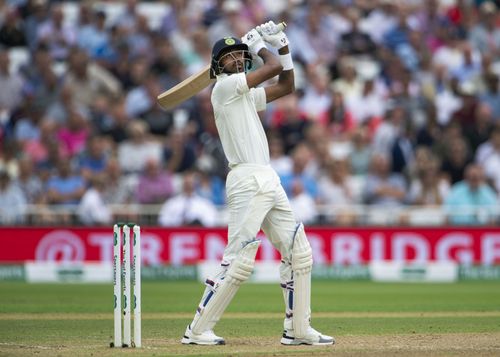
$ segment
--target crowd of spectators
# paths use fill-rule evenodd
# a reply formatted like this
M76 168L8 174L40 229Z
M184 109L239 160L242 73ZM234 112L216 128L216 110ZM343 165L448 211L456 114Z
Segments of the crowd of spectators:
M256 25L269 20L285 21L296 70L296 92L270 104L261 117L270 142L271 163L280 175L298 218L308 223L347 224L361 223L356 206L372 207L368 223L383 223L396 217L399 223L418 221L418 214L400 214L414 204L428 212L439 207L451 224L493 224L500 191L500 1L471 0L174 0L159 3L128 0L123 2L97 1L0 0L0 224L26 223L26 205L37 205L36 223L109 224L117 217L110 207L129 204L158 205L158 224L216 224L215 207L224 207L224 185L227 167L213 118L209 88L173 110L165 111L156 102L157 95L209 64L212 44L221 36L240 36ZM157 22L143 10L155 4ZM482 208L458 215L462 206ZM19 52L28 54L24 61L19 59Z

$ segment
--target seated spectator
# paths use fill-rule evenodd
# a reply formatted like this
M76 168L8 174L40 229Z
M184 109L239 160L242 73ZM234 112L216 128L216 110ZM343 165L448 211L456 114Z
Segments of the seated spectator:
M292 171L285 173L280 176L281 182L288 196L291 197L292 193L293 184L295 180L299 180L307 193L316 200L317 196L317 185L314 178L307 170L307 165L311 162L312 156L311 151L306 144L300 144L292 151Z
M444 203L445 208L449 216L449 223L459 225L490 224L494 222L494 218L493 213L498 205L498 200L496 194L491 187L485 183L483 170L479 165L471 164L466 167L465 174L465 180L459 182L453 185Z
M491 133L488 141L481 145L479 147L476 154L476 162L481 165L484 169L485 174L487 179L492 185L496 190L496 191L500 193L500 125L497 125Z
M354 213L349 206L358 203L358 194L355 182L349 172L348 161L335 159L329 162L327 166L327 173L319 178L318 187L318 195L322 204L328 205L328 216L333 215L333 218L337 224L345 225L354 223Z
M426 205L430 206L441 205L447 195L450 188L449 182L442 177L439 170L440 166L439 162L436 157L432 157L420 166L421 169L416 172L416 176L411 181L407 199L408 203L416 205Z
M51 8L51 16L37 28L37 38L39 42L47 44L50 49L52 58L59 61L62 61L66 59L68 55L69 49L76 41L76 30L74 24L71 22L65 21L63 8L61 4L55 5Z
M7 171L10 177L13 178L17 177L19 172L19 164L18 160L19 148L17 141L13 140L6 140L4 141L0 141L1 148L0 153L0 170Z
M499 78L497 74L491 73L486 73L484 79L486 88L485 92L480 95L480 102L489 106L492 112L491 113L494 121L500 122L500 87Z
M121 168L126 174L130 173L139 174L144 168L145 164L148 159L153 159L157 161L161 161L162 149L161 144L148 135L148 128L147 124L139 120L134 120L128 124L128 132L129 138L118 145L118 159Z
M369 132L367 126L361 126L353 133L352 140L352 150L349 156L349 165L351 168L353 175L362 176L366 175L368 172L371 153Z
M108 160L105 170L105 176L107 177L108 185L105 194L105 201L111 204L128 204L133 202L133 201L138 179L133 175L127 175L123 173L117 159L113 157Z
M48 193L48 203L52 205L58 205L60 209L61 220L65 223L70 223L72 219L72 213L71 208L77 209L76 208L86 190L85 182L82 176L73 174L70 160L66 159L62 159L58 164L57 170L58 170L57 174L50 178L47 185Z
M11 182L11 179L7 171L1 169L0 174L0 225L6 225L19 224L24 222L27 209L25 196L24 195L18 186Z
M14 7L10 7L6 12L4 21L0 23L0 44L9 48L11 47L26 46L27 44L25 36L23 23L22 19L19 15L18 10Z
M45 118L40 124L40 133L39 137L26 141L23 145L23 152L27 155L34 161L35 165L38 165L47 162L50 158L50 151L55 149L59 157L67 157L67 152L65 148L57 142L57 126L52 120Z
M96 135L92 135L88 137L86 144L86 149L82 152L78 158L78 167L82 176L86 180L90 180L93 176L104 172L106 167L109 156L107 152L105 147L104 138Z
M17 177L14 182L20 189L23 193L26 199L27 203L32 204L41 204L46 202L46 197L45 188L42 183L42 182L37 174L35 174L33 161L27 156L23 156L18 160L19 166L19 173Z
M463 180L465 168L472 161L469 155L467 145L464 139L459 137L447 142L447 146L445 148L445 153L444 158L441 169L451 185Z
M203 197L211 201L214 205L219 206L224 205L226 201L225 188L225 183L219 176L212 174L208 168L204 168L201 164L197 164L197 172L199 175L199 179L197 187L196 192Z
M11 112L20 104L22 96L21 96L23 85L23 79L18 73L10 73L10 60L8 51L0 48L0 109L2 109Z
M277 100L276 102L277 109L274 111L271 125L276 128L276 129L284 143L284 150L285 154L289 155L294 147L300 142L305 139L305 134L311 123L307 118L306 113L301 110L299 106L299 99L297 93L293 93Z
M64 84L71 88L72 92L79 94L75 98L76 102L90 108L100 96L105 95L109 96L113 98L118 98L122 90L120 82L107 70L96 63L91 61L87 53L82 49L74 47L69 54L68 63L68 70L66 74Z
M68 119L66 123L60 127L57 133L59 143L71 157L75 156L83 151L85 147L86 141L89 135L89 130L88 121L77 111L71 110L68 114Z
M371 161L371 169L366 179L366 183L364 189L364 201L369 205L391 207L402 205L404 200L406 189L403 177L399 174L391 173L390 168L391 165L388 157L380 154L374 154Z
M305 224L312 224L316 222L318 215L316 204L313 197L312 197L305 191L303 186L300 180L294 180L292 183L292 194L290 198L290 204L295 218L297 222L301 222Z
M78 206L77 211L80 222L86 225L108 225L112 224L113 218L112 212L105 200L105 192L107 188L107 177L103 174L98 174L93 176L91 180L90 179L91 185L84 193Z
M182 129L175 129L170 131L163 150L163 158L169 171L173 173L181 173L193 169L197 159L195 150L189 141L184 130Z
M162 226L181 226L185 225L192 226L205 226L210 227L216 225L217 211L214 205L208 200L202 197L196 193L197 175L193 172L185 172L183 179L182 191L180 194L168 199L162 207L159 216L159 224Z
M162 168L159 162L153 159L149 159L146 163L143 171L139 176L135 194L136 202L143 204L156 204L165 202L173 193L173 187L171 174Z
M285 149L283 140L278 136L273 136L269 138L270 163L273 168L279 175L291 171L292 167L292 161L289 156L285 155Z

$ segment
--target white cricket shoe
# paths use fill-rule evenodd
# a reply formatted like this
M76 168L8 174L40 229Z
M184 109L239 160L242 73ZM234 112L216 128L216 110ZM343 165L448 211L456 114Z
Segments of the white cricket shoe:
M186 329L185 333L181 341L182 344L206 345L225 345L225 341L222 337L216 336L212 330L206 331L200 334L195 334L191 329L189 324Z
M286 345L332 345L335 343L335 339L332 336L324 335L313 328L309 327L306 335L302 338L295 338L293 329L285 329L283 335L281 339L281 344Z

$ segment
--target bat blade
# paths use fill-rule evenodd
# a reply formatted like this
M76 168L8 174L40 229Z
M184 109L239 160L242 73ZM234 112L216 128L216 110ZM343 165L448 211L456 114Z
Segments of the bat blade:
M175 86L157 96L158 103L165 109L171 109L195 95L215 81L215 79L210 78L210 65L206 65L203 69L187 78Z

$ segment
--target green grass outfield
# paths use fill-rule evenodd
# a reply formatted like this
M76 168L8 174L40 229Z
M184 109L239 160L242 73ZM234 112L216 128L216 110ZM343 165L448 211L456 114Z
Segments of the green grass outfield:
M339 282L313 281L313 326L325 333L334 335L338 341L334 347L282 346L278 342L282 331L283 306L281 290L276 284L245 284L241 289L216 328L216 333L226 338L227 345L214 347L184 346L178 343L185 327L190 321L203 289L199 282L143 282L142 298L143 304L143 349L109 349L113 330L112 285L104 285L0 283L0 356L178 356L182 355L203 356L408 356L500 356L500 282L463 282L451 284L390 284L367 282Z

